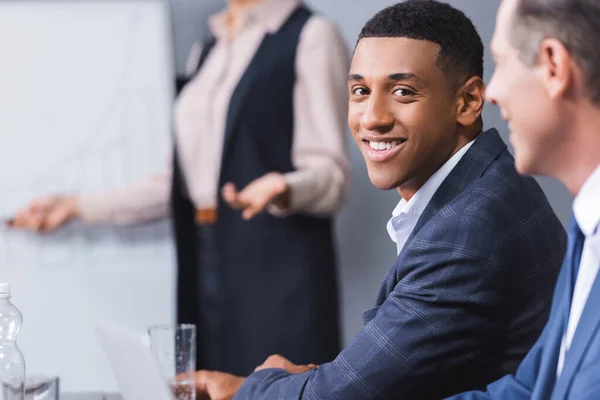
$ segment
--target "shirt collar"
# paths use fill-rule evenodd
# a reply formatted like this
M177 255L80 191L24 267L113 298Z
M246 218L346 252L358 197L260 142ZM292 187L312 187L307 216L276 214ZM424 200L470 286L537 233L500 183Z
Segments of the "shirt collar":
M279 30L296 8L301 4L301 0L265 0L247 8L242 16L244 26L255 23L261 24L266 33L273 33ZM209 18L209 26L212 33L217 39L223 39L227 37L227 26L228 10L223 10Z
M600 203L600 164L585 182L575 199L573 205L573 209L575 217L580 228L586 237L589 237L595 234L600 223L600 207L598 206Z
M409 201L402 199L400 201L393 211L391 216L396 217L402 213L420 216L428 205L435 193L449 174L472 145L475 140L473 140L464 146L458 151L437 170L413 196Z

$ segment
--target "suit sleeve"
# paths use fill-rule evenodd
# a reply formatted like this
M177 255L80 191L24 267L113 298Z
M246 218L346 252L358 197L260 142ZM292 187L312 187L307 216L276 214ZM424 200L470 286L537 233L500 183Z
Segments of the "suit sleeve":
M445 400L499 400L503 399L520 400L530 400L536 380L543 348L544 334L543 334L520 365L516 375L508 375L493 383L488 386L485 392L481 391L474 391L462 393L451 397Z
M462 393L449 398L451 400L498 400L502 399L527 400L531 398L534 389L537 381L540 369L540 365L548 330L548 322L537 341L528 353L520 365L515 375L508 375L488 385L485 392L481 391L474 391ZM549 321L552 321L556 316L558 305L557 299L562 291L562 287L561 283L565 280L566 269L562 268L555 287Z
M472 382L485 382L484 372L488 364L492 363L504 328L500 323L505 306L504 291L507 280L499 258L502 249L498 249L493 230L487 222L471 218L458 218L447 222L458 226L452 229L435 228L414 239L408 252L402 253L396 263L395 273L388 274L382 285L391 285L393 289L382 304L368 313L374 316L363 328L352 344L333 361L305 374L291 375L279 370L266 370L250 376L237 394L236 399L411 399L440 398L463 390Z

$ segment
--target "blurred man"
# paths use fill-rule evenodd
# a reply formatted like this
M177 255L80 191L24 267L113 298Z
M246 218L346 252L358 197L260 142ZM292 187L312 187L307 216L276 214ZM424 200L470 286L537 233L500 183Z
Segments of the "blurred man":
M483 45L471 21L463 13L442 2L406 1L381 11L363 27L353 58L348 81L350 97L349 122L353 136L365 159L371 181L378 189L397 189L402 198L392 222L400 250L398 258L384 280L374 308L363 314L365 325L353 343L332 362L317 367L296 365L278 355L270 358L248 379L202 370L197 375L198 390L220 400L236 394L236 399L438 399L467 388L480 388L509 371L514 371L539 335L548 317L549 303L564 249L564 231L534 179L519 176L505 144L494 129L482 132L481 112L484 104Z
M515 376L508 376L490 385L485 393L478 392L459 395L454 399L561 399L600 399L600 280L596 275L600 266L600 122L600 55L596 43L600 35L600 3L596 0L503 0L499 11L492 46L497 66L488 91L488 99L498 106L511 128L511 142L515 145L517 170L524 174L540 174L557 178L576 196L569 231L569 243L555 291L550 318L541 336L520 366Z

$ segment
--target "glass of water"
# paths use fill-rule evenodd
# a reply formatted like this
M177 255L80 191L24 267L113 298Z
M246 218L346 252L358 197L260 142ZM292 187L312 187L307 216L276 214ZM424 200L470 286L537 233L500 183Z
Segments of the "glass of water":
M195 325L189 324L177 324L175 325L158 325L152 326L148 329L149 334L151 350L159 371L167 381L177 400L195 400L195 370L196 348L196 329Z

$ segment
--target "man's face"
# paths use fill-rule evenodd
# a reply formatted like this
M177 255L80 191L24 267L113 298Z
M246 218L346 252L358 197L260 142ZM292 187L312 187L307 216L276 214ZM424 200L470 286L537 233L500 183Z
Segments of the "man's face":
M497 16L496 27L492 41L491 48L496 64L495 70L487 89L487 99L499 107L503 118L508 122L511 134L510 140L515 149L516 166L518 171L523 174L545 174L553 162L551 155L555 153L560 135L558 131L557 112L545 90L543 83L543 68L536 66L528 66L520 59L518 50L513 46L511 36L512 18L518 0L504 0L501 5Z
M436 65L440 46L431 42L404 38L366 38L359 41L351 65L348 84L350 94L349 107L349 125L355 140L366 162L370 179L375 187L382 189L391 189L401 187L410 187L417 190L455 151L458 142L455 99L445 75Z

